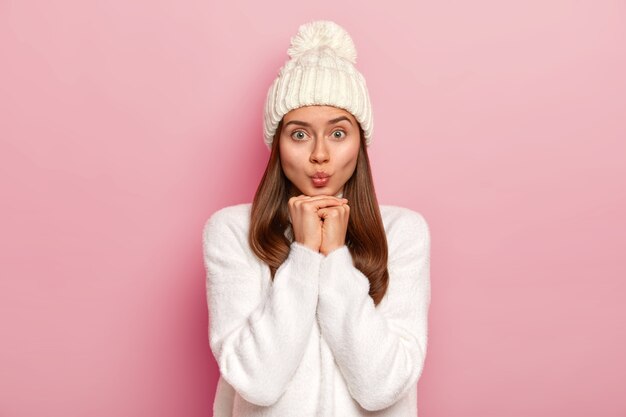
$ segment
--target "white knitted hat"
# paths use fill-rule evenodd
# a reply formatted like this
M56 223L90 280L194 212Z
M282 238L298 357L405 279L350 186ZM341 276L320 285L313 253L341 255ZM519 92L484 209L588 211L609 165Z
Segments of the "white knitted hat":
M357 55L355 45L346 30L332 21L318 20L301 25L297 34L291 38L291 45L287 52L290 58L279 71L278 75L268 91L264 115L264 141L270 149L278 124L286 113L299 107L311 105L328 105L342 108L351 113L359 123L364 132L366 145L371 144L373 128L371 105L365 79L354 67Z

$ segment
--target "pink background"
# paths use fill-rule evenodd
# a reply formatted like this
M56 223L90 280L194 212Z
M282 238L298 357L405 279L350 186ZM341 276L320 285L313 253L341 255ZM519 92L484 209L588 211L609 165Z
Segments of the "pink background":
M367 79L375 116L374 141L370 150L379 201L419 210L428 220L432 235L432 294L428 359L419 386L419 417L626 416L626 348L626 219L626 6L623 1L439 2L284 2L120 1L0 1L0 417L210 416L218 371L208 343L200 229L217 208L251 200L269 155L262 140L262 109L266 92L285 59L289 41L301 23L320 18L334 19L351 33L358 50L357 66Z

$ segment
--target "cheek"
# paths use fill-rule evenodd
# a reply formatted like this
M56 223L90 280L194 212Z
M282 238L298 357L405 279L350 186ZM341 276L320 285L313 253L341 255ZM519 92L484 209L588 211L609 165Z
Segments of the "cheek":
M302 156L297 152L293 149L288 146L280 147L281 165L284 172L289 175L297 174L301 167L303 166L302 161Z
M354 146L349 149L343 149L337 153L336 158L338 165L346 169L355 167L357 161L359 148L357 143L357 146Z

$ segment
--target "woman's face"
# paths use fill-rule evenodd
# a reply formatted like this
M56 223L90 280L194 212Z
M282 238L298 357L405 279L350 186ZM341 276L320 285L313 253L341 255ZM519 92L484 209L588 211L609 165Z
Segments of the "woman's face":
M348 111L332 106L313 105L297 108L284 115L279 145L281 164L284 173L301 194L310 196L321 195L336 195L343 192L344 185L352 175L355 169L360 145L360 134L358 122Z

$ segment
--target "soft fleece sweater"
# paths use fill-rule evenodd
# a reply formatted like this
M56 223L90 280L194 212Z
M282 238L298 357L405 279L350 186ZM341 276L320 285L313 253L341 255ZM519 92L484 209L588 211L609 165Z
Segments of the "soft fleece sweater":
M248 244L251 203L223 207L208 219L203 230L203 250L206 273L206 290L209 318L209 343L220 370L214 405L214 417L278 416L283 417L335 416L342 417L358 416L417 417L417 383L422 373L427 349L427 325L430 300L430 237L428 224L419 212L396 206L380 205L389 251L389 285L385 296L377 307L368 294L369 280L355 266L347 246L335 249L326 256L292 240L291 227L285 235L291 240L290 253L271 281L269 267L254 255Z

